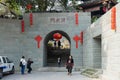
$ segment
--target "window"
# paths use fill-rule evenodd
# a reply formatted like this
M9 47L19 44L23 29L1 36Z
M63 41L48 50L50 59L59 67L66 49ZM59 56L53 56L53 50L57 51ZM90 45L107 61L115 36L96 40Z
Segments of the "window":
M7 57L6 59L7 63L10 63L10 61Z
M2 63L0 58L0 65Z
M1 57L3 58L3 62L6 63L6 61L5 57Z

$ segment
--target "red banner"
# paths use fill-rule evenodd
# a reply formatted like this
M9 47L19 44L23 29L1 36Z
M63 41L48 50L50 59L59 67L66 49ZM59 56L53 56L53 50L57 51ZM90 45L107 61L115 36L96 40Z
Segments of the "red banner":
M80 43L83 44L83 32L81 32L80 35Z
M111 10L111 28L112 30L116 30L116 7L113 7Z
M30 26L33 25L33 14L31 13L29 14L30 20Z
M21 32L22 32L26 31L24 29L24 20L21 20Z
M79 23L79 16L77 11L75 14L75 24L78 25Z

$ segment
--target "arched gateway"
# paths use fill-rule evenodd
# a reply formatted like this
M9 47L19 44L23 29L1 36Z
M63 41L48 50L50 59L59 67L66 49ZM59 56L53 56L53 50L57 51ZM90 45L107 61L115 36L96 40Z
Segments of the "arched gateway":
M47 34L44 40L44 58L45 62L44 60L44 66L54 67L58 66L57 62L59 57L61 58L61 66L64 66L66 61L66 60L70 54L70 51L71 47L70 49L71 43L70 38L67 33L63 32L65 31L56 30L54 31L53 31ZM57 45L58 41L54 40L53 36L55 33L59 33L63 36L62 37L60 40L61 45L59 46Z

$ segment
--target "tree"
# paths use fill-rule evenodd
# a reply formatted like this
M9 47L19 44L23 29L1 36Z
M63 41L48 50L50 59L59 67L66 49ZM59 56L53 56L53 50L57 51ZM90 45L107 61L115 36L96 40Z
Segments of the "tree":
M57 5L56 4L55 2L57 1L60 5L56 7L60 7L64 8L60 11L72 11L77 9L76 6L76 1L80 1L78 0L71 0L73 5L72 6L68 6L68 2L69 0L3 0L7 2L5 3L9 5L6 5L9 7L10 11L11 11L19 15L23 14L22 13L22 10L20 8L22 5L23 10L24 8L27 13L29 10L27 10L26 6L29 4L33 5L32 6L31 11L42 11L43 12L48 11L52 12L50 11L57 11L53 8ZM4 1L2 0L0 0L0 1Z
M37 10L35 9L36 7L34 6L38 5L38 11L47 11L48 7L50 10L48 11L52 11L51 10L54 6L56 4L54 4L56 0L25 0L24 3L26 4L20 4L23 6L29 4L33 5L32 6L32 11ZM69 0L58 0L65 9L66 9L67 5L67 1ZM23 3L22 0L21 3Z
M16 18L21 16L22 15L22 11L20 7L20 5L17 1L19 0L6 0L6 4L9 8L10 11Z
M64 7L66 10L67 6L68 0L59 0L59 1Z
M20 7L16 1L17 0L0 0L0 3L4 6L2 7L6 7L5 10L8 11L0 15L4 15L2 16L9 14L7 13L12 13L13 14L17 17L19 15L21 15Z

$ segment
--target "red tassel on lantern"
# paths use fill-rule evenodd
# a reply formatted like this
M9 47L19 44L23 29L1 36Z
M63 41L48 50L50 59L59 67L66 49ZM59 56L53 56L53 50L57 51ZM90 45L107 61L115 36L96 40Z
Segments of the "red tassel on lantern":
M24 20L21 20L21 32L22 32L26 31L24 29Z
M31 13L29 14L30 20L30 26L33 25L33 14Z
M113 7L111 11L111 28L112 30L116 30L116 7Z
M80 43L83 44L83 32L81 32L80 35Z
M78 18L79 16L77 11L75 14L75 24L78 25L79 23L79 19Z

